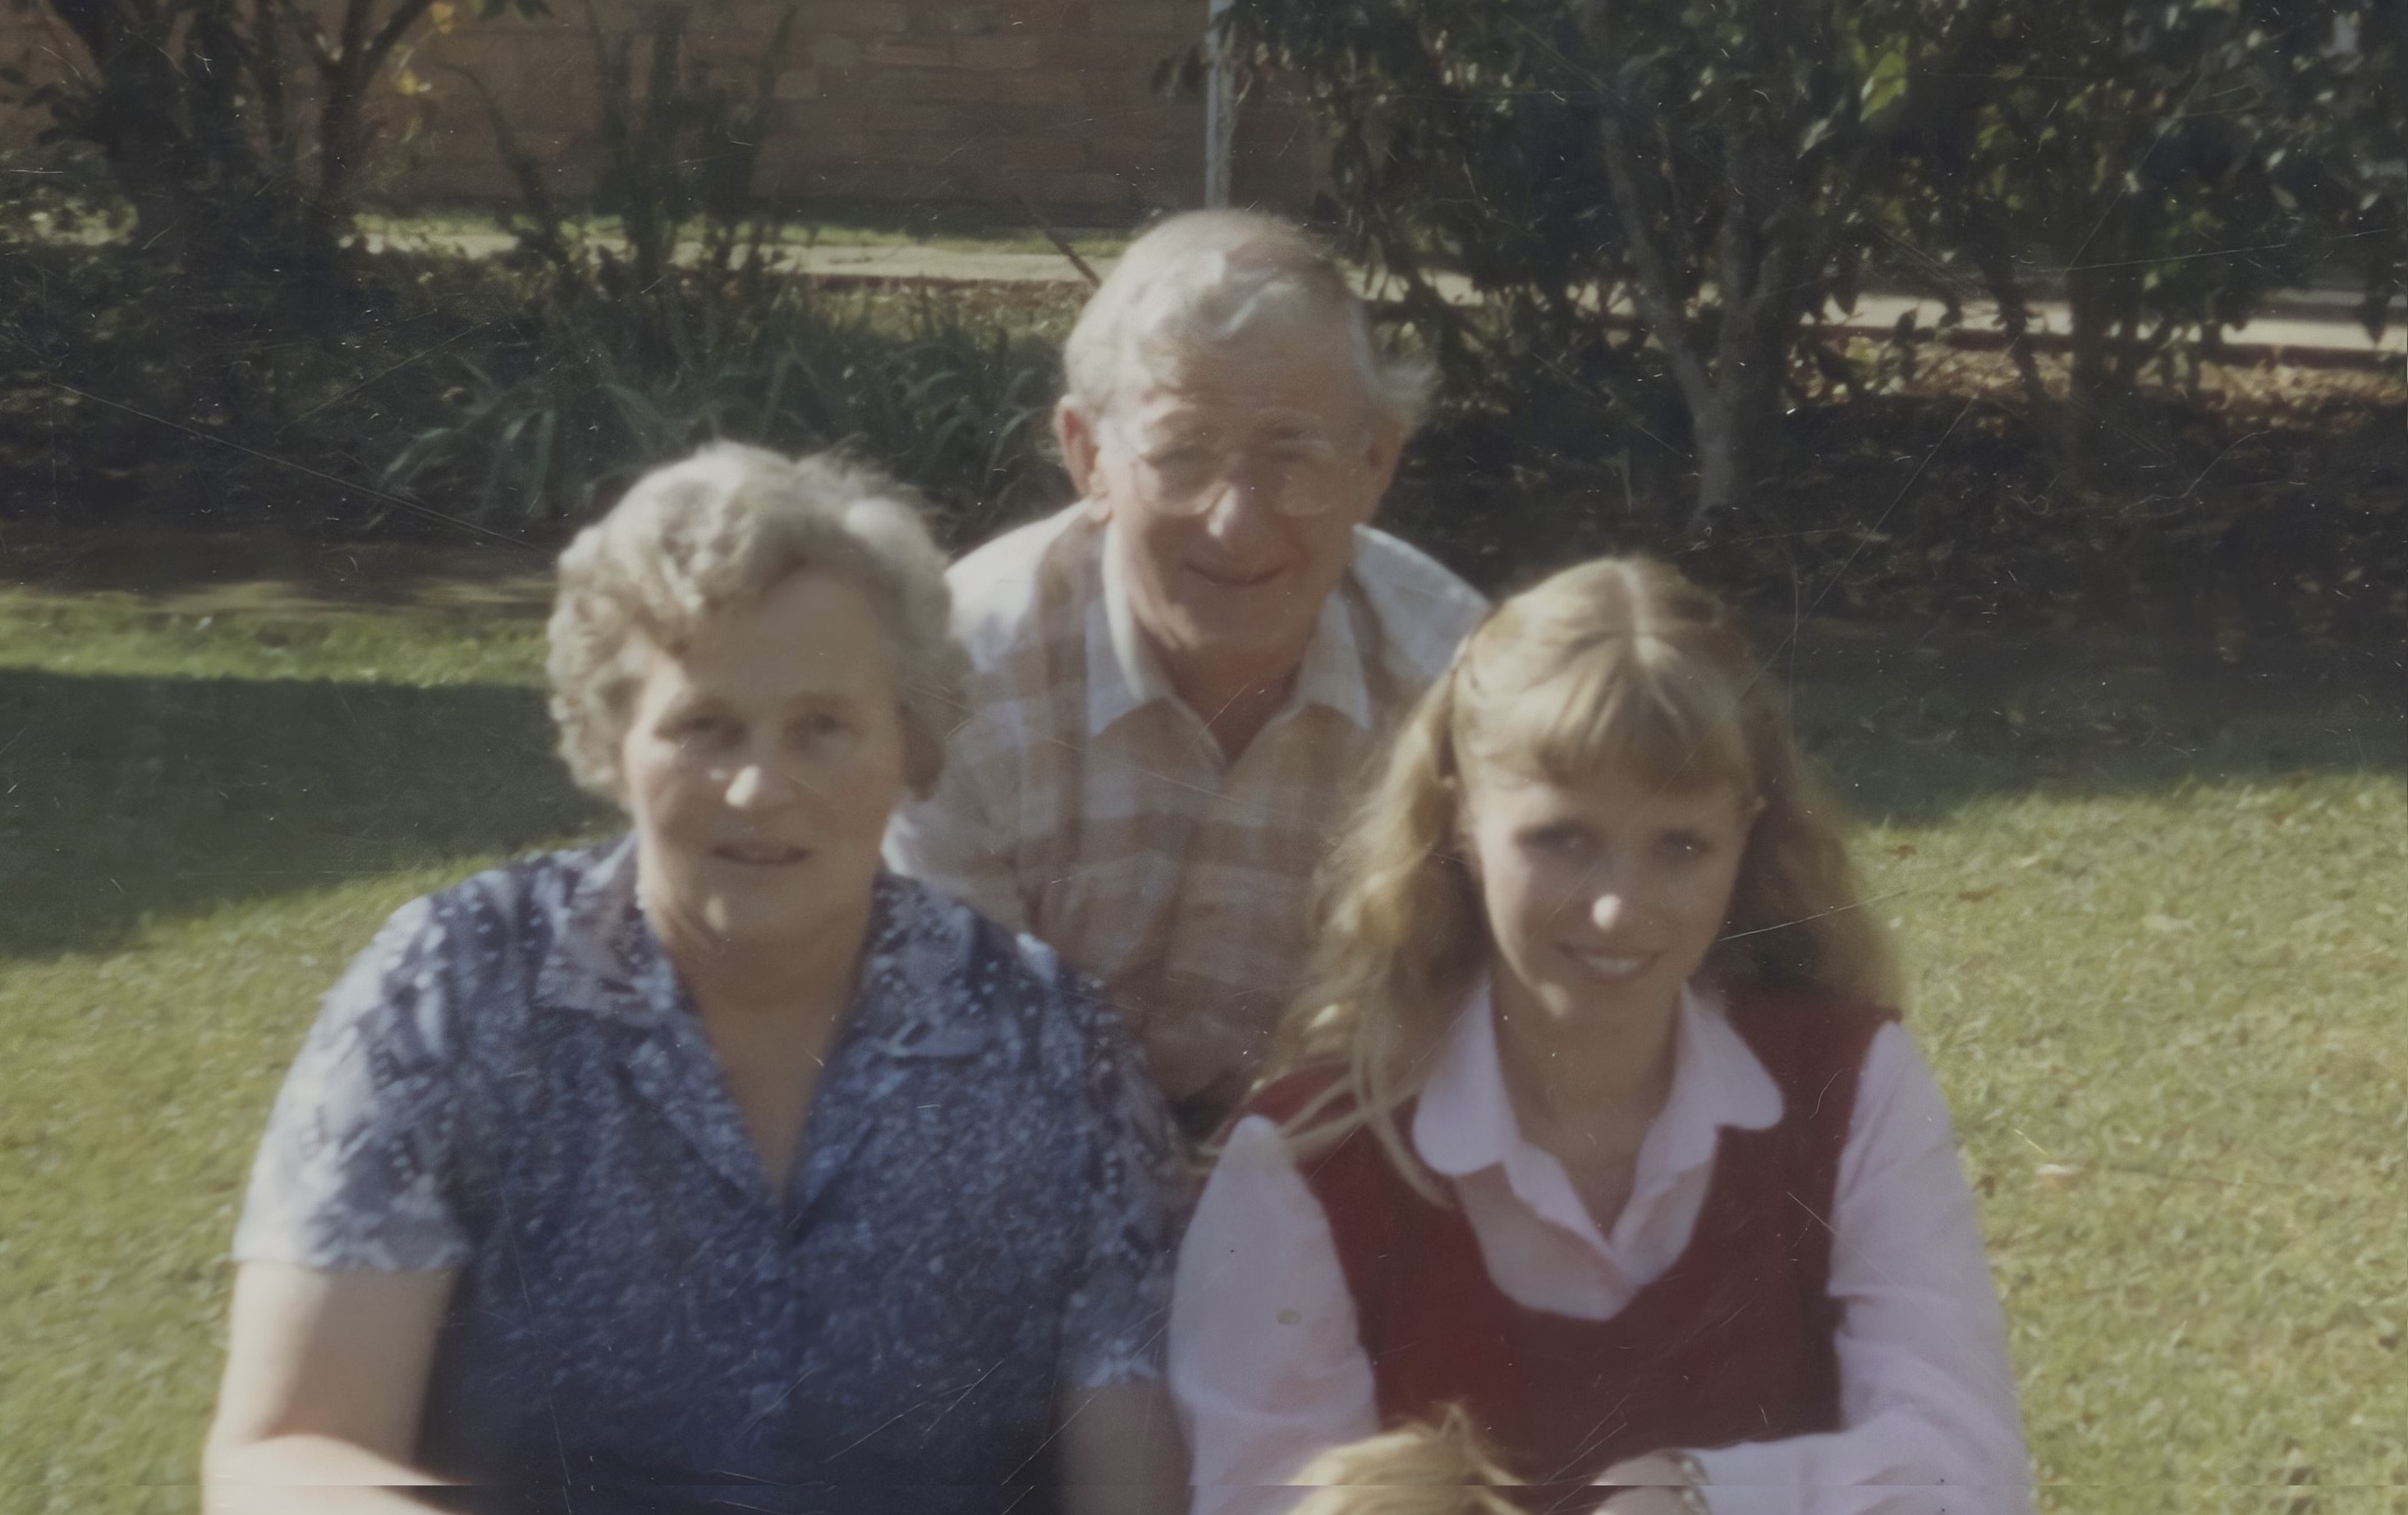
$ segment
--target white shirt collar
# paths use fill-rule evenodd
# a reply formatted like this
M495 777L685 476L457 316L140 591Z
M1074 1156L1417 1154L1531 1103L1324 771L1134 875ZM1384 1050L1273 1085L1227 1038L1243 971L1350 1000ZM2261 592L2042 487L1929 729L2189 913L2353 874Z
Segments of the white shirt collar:
M1130 713L1156 701L1177 698L1166 673L1137 626L1108 523L1096 538L1101 559L1101 592L1087 604L1085 621L1088 735L1096 736ZM1283 710L1318 703L1349 720L1367 732L1373 725L1368 680L1353 622L1340 590L1333 590L1321 606L1290 697Z
M1456 1177L1499 1166L1517 1195L1539 1213L1581 1234L1595 1234L1557 1160L1523 1139L1501 1071L1489 984L1484 979L1472 992L1443 1042L1414 1114L1412 1133L1416 1151L1435 1173ZM1676 1023L1673 1080L1665 1106L1648 1132L1638 1159L1633 1201L1635 1206L1685 1173L1713 1163L1721 1128L1763 1129L1779 1122L1784 1103L1776 1082L1727 1019L1718 992L1696 983L1684 987Z

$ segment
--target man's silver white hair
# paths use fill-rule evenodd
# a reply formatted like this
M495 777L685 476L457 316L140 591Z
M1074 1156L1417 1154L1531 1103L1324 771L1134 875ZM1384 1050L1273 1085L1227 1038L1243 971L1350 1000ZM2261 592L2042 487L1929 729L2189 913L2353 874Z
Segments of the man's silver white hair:
M1165 220L1135 240L1084 308L1065 347L1067 402L1089 416L1101 415L1121 387L1135 380L1166 377L1185 362L1206 354L1264 321L1301 315L1340 323L1364 395L1376 418L1409 436L1426 410L1436 379L1431 366L1420 357L1384 353L1373 338L1366 307L1335 260L1298 227L1257 212L1221 209L1188 212Z

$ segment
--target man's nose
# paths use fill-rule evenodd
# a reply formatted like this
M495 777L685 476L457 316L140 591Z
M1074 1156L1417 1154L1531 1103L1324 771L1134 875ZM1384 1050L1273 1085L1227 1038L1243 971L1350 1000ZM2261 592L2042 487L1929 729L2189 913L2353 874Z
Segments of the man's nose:
M1226 541L1241 541L1274 525L1280 495L1279 481L1250 461L1234 459L1214 485L1215 497L1204 518L1205 527L1215 537Z

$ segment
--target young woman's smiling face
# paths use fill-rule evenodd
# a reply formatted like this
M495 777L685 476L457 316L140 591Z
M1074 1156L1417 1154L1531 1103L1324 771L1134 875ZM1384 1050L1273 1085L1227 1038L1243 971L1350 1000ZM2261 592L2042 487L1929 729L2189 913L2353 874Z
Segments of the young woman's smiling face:
M1461 830L1495 946L1495 995L1499 1016L1532 1032L1548 1026L1571 1030L1598 1017L1670 1018L1682 984L1698 970L1722 931L1757 801L1729 783L1670 789L1615 765L1568 785L1489 764L1477 764L1467 780Z

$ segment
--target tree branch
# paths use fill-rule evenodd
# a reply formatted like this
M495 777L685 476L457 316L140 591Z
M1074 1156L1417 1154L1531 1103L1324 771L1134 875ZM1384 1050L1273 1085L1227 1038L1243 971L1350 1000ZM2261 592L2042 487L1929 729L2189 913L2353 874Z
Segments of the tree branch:
M1600 124L1608 178L1626 240L1640 277L1632 294L1641 318L1664 348L1681 391L1693 411L1701 413L1713 403L1713 388L1685 321L1684 309L1662 249L1655 236L1620 124L1610 114Z
M408 32L431 7L432 0L405 0L368 43L364 61L363 78L370 77Z
M339 65L337 56L327 44L322 27L316 16L294 0L277 0L276 7L302 42L312 65L322 74L332 75Z
M121 7L106 0L49 0L51 12L71 31L96 61L106 61L134 32Z

